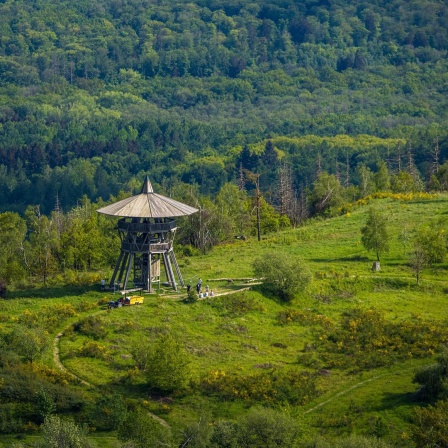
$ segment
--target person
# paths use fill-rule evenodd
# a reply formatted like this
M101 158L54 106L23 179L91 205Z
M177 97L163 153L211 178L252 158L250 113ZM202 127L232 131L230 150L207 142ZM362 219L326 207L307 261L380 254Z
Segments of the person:
M196 286L197 293L199 294L201 289L201 285L199 282Z
M187 293L189 293L191 288L191 286L189 283L187 286Z
M102 279L101 282L101 290L105 290L105 279Z
M209 290L209 286L207 283L206 288L206 289L207 294Z
M212 289L210 292L210 297L213 297L214 296L214 292Z

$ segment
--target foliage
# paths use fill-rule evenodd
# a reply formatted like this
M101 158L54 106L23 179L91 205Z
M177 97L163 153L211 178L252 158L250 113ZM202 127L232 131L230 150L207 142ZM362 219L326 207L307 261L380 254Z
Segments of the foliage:
M0 278L5 289L7 283L22 278L24 273L23 266L21 262L22 258L21 250L27 229L25 222L18 214L7 212L0 214L0 258L2 262L0 265ZM0 291L0 298L5 296Z
M36 407L38 415L41 419L42 424L48 416L55 413L56 407L53 397L48 392L43 386L36 394Z
M195 448L206 448L210 447L210 441L213 431L212 425L208 416L200 416L199 420L188 425L182 431L182 438L178 446L186 447Z
M319 325L325 328L331 328L334 324L332 320L328 317L324 315L312 313L311 311L305 310L290 309L286 309L278 313L277 318L278 324L283 325L293 323L298 323L302 325Z
M180 391L186 388L190 379L190 359L182 343L169 334L163 334L149 344L146 366L146 377L150 388L165 392L174 392Z
M307 287L311 280L311 274L308 268L299 260L291 258L283 254L273 253L269 253L254 260L253 265L254 275L263 279L263 288L265 289L283 301L289 301L293 299L297 293Z
M198 301L198 297L196 293L195 289L191 288L187 291L187 296L184 300L185 303L195 303Z
M38 444L38 446L52 448L88 448L92 446L90 442L88 442L84 431L77 426L73 421L68 420L64 420L57 416L48 416L42 426L42 442Z
M40 358L49 345L49 341L48 334L41 328L29 328L17 325L12 332L11 332L6 336L6 340L11 351L12 348L24 361L32 363Z
M309 445L309 448L390 448L391 446L388 442L376 437L367 437L365 436L353 434L347 437L340 437L335 440L326 440L322 438L318 438Z
M426 261L430 264L443 262L446 256L448 250L447 245L447 239L444 227L445 222L433 222L428 225L422 226L416 231L415 238L415 243L422 251L425 257Z
M73 330L80 333L85 335L91 337L96 340L100 339L104 339L107 333L107 330L101 317L92 315L85 318L79 321L73 326Z
M105 394L96 401L92 409L91 420L95 427L104 431L117 430L124 419L125 421L128 410L126 403L122 396L116 394L112 395Z
M442 324L434 322L427 322L416 316L411 320L400 322L391 322L386 320L384 312L374 309L366 309L356 308L342 314L339 328L335 326L323 327L318 333L316 344L323 363L327 366L342 368L355 365L360 369L367 369L379 366L387 365L400 359L405 359L411 357L425 357L433 355L441 344L448 340L448 333ZM306 364L308 356L305 349L305 354L300 356L300 360Z
M264 0L248 5L228 0L216 3L169 1L108 4L100 1L54 4L48 0L17 10L15 3L2 2L0 11L3 21L0 54L1 95L0 198L5 210L24 211L28 205L41 204L42 212L50 215L56 204L68 211L85 194L92 200L131 191L144 169L167 192L179 181L197 185L202 195L214 195L227 183L235 180L240 164L267 179L262 188L265 199L273 196L279 163L285 159L293 165L296 189L315 182L318 154L321 168L346 186L357 179L359 165L372 171L382 159L394 177L396 191L408 190L412 167L437 178L442 189L446 146L446 103L440 100L444 94L448 40L443 22L447 8L443 0L414 2L404 8L388 3L360 6L350 1L335 5ZM97 252L98 240L93 232L91 242L81 234L76 240L88 255L79 254L75 245L65 259L79 269L108 255ZM223 219L217 226L221 235L247 222ZM69 233L80 226L67 223Z
M268 408L255 407L251 409L244 417L239 425L240 431L238 438L239 447L258 448L269 446L282 447L292 447L297 446L300 431L296 421L291 417L285 413Z
M243 316L251 312L263 312L263 306L254 299L250 294L245 291L239 293L233 294L229 296L221 298L218 297L211 302L211 306L223 310L225 314L231 317Z
M448 401L439 401L434 406L422 407L417 407L413 413L413 421L414 425L412 431L412 440L419 446L431 447L446 446L448 443L448 424L447 420L448 412Z
M344 200L342 195L343 189L339 181L335 175L329 174L326 172L321 172L313 185L313 191L311 199L313 209L319 213L328 212L339 207L343 204Z
M18 319L20 323L29 328L36 328L43 327L50 331L56 328L67 319L77 315L76 311L71 304L56 304L53 306L44 305L37 311L32 311L25 309Z
M415 277L416 277L417 285L419 285L422 277L422 273L425 268L428 264L428 256L425 250L418 241L414 241L413 248L409 258L411 268L414 273Z
M81 346L77 352L77 355L80 356L99 359L106 359L107 355L107 350L105 346L98 343L94 341L88 341Z
M223 371L217 370L210 371L201 381L201 389L208 394L214 394L228 400L240 400L252 403L261 403L272 404L276 403L305 404L317 394L315 379L311 374L290 369L271 369L266 372L245 375L227 374Z
M210 446L214 448L238 448L238 438L240 430L238 423L231 421L226 420L222 420L215 423L213 428L213 432L210 439Z
M7 288L5 280L2 278L0 278L0 298L5 298L7 293Z
M386 218L377 210L373 208L370 208L368 218L365 226L361 230L362 236L361 240L366 250L372 250L376 253L377 261L380 261L380 254L389 251L389 236L386 224Z
M171 439L170 431L158 422L143 409L137 409L126 414L122 420L118 428L118 439L122 441L129 441L137 448L147 448L158 447L169 444Z
M427 401L435 401L441 399L446 399L448 396L448 349L444 346L441 352L437 357L437 364L429 366L420 370L414 375L413 382L422 385L418 393L421 398Z

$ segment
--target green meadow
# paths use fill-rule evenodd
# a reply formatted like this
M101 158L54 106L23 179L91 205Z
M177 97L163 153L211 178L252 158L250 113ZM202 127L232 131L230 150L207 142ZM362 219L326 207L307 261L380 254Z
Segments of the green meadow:
M411 437L412 409L422 404L416 394L419 386L411 381L418 368L434 364L440 345L446 343L448 266L445 262L424 268L419 286L409 263L413 231L431 221L447 220L448 196L403 200L399 198L372 199L352 206L337 217L311 220L299 228L263 236L260 242L254 237L233 241L215 248L207 254L178 258L185 282L194 286L200 277L215 292L215 296L187 304L185 288L176 293L165 288L155 294L145 295L145 304L108 310L107 301L118 297L111 292L99 291L98 285L47 288L11 292L8 299L1 302L0 325L2 332L10 331L17 323L44 322L53 342L39 363L59 372L55 347L65 371L67 387L76 390L92 403L104 394L118 394L127 402L160 418L176 432L202 418L209 418L210 424L223 419L237 420L253 406L260 405L283 410L299 422L304 444L320 434L329 439L354 433L380 437L398 446L414 446ZM181 391L162 393L150 389L144 372L136 360L139 347L163 334L170 334L184 345L190 360L187 386ZM282 253L302 259L313 273L312 283L291 302L285 303L264 294L260 279L254 278L252 263L258 257L268 257L273 253ZM391 249L381 256L381 271L372 271L375 255L366 251L361 243L361 231L371 205L386 215ZM91 439L101 446L117 446L115 432L92 428ZM82 408L75 417L80 423L91 424L88 412Z

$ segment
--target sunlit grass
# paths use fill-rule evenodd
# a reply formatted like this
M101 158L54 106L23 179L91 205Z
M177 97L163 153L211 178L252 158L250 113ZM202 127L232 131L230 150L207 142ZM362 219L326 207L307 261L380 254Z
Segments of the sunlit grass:
M448 201L445 195L430 201L402 202L390 199L375 200L371 203L388 216L391 251L381 256L381 272L371 272L375 254L366 252L360 241L360 229L365 223L368 206L360 206L352 209L349 214L325 220L317 219L302 227L264 236L259 243L254 236L244 241L236 240L215 248L207 254L191 257L179 257L184 281L194 287L199 278L218 294L234 291L233 297L256 305L252 310L241 312L230 307L231 297L223 296L187 304L181 301L187 294L182 288L176 293L165 288L162 294L148 294L143 305L111 310L96 304L101 300L114 299L113 293L98 291L98 285L84 288L56 287L14 292L10 299L2 301L0 325L4 332L18 322L25 310L35 313L52 304L69 304L77 309L77 315L63 321L52 335L64 330L60 343L61 360L69 370L92 385L139 399L149 399L149 393L143 376L133 368L132 347L162 331L168 331L181 340L190 354L193 385L197 384L208 371L218 369L233 374L249 374L268 368L292 367L303 370L314 370L298 363L298 355L320 330L317 326L296 324L280 325L276 317L283 310L292 308L327 317L337 322L343 312L358 307L384 310L387 320L401 322L416 316L443 322L447 320L446 291L448 287L448 264L442 263L424 271L422 284L418 286L408 265L407 253L412 243L399 238L405 228L408 232L426 222L447 217ZM420 360L411 360L367 372L353 374L337 369L317 375L317 384L321 394L303 408L296 406L289 412L306 422L308 433L323 431L336 435L352 431L366 433L375 430L375 423L381 416L389 427L389 435L398 445L402 433L408 432L410 411L414 405L412 395L416 389L412 381L414 368L435 362L430 358ZM280 252L303 259L313 272L313 281L308 290L302 291L291 304L283 304L262 295L258 287L246 292L238 290L247 285L245 279L253 277L253 259L273 252ZM215 418L236 418L245 411L245 402L220 402L216 397L205 397L196 392L176 397L168 410L149 400L149 408L175 426L198 416L207 407ZM90 337L69 331L70 325L90 314L96 314L103 322L107 334L96 342L105 347L103 359L75 355ZM78 309L82 301L92 305L92 309ZM50 350L44 362L53 363ZM352 386L349 393L331 399ZM317 412L309 410L324 402Z

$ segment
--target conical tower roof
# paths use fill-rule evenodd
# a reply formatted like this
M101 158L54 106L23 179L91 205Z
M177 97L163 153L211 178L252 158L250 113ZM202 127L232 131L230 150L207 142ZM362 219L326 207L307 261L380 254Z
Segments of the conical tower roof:
M97 210L97 212L111 216L143 218L164 218L191 215L199 210L177 201L154 192L148 176L146 176L140 194L125 199Z

